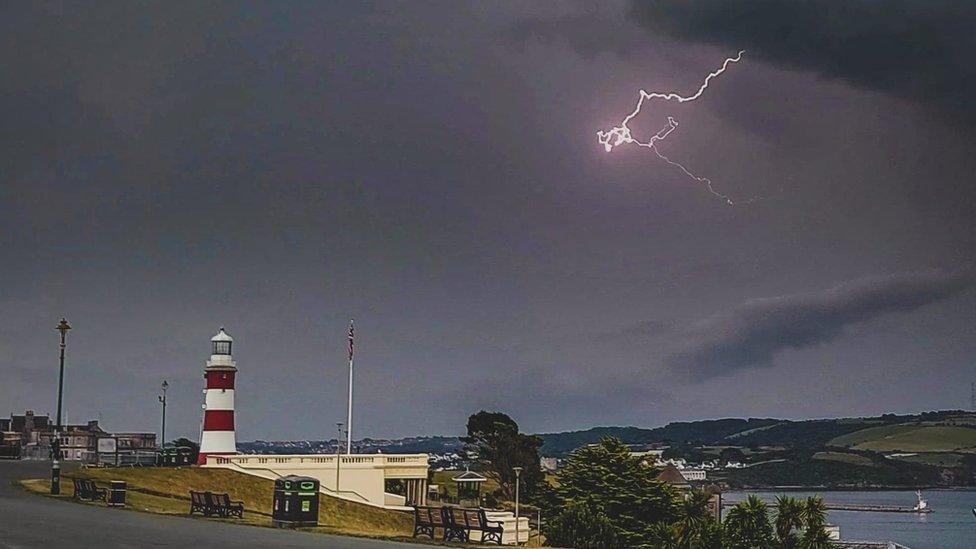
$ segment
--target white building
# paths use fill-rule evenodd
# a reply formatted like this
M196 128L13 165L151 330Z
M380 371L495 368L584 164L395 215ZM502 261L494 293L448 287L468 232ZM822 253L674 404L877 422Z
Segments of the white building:
M680 469L680 473L686 480L690 482L695 481L706 481L706 471L702 469Z
M204 468L224 468L272 480L287 475L309 476L319 480L322 493L335 497L381 507L401 509L410 505L425 505L427 496L428 454L352 454L336 455L322 454L300 455L211 455L207 456ZM405 490L405 496L385 493L385 480L402 480Z

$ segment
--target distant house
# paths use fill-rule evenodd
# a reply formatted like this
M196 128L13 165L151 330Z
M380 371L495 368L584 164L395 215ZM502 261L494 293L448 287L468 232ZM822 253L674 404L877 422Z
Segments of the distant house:
M550 473L558 471L558 459L554 457L540 457L540 468L543 472Z
M688 480L677 467L670 465L666 465L658 476L658 480L669 484L680 489L690 489L691 485Z
M97 419L82 425L63 425L60 441L60 447L61 459L76 461L93 462L96 456L97 446L97 439L108 434L99 427Z
M48 459L50 452L50 432L53 427L49 415L37 415L33 410L27 410L23 415L11 414L10 418L0 420L0 431L4 431L3 438L6 444L16 444L19 448L19 454L23 457L42 459Z

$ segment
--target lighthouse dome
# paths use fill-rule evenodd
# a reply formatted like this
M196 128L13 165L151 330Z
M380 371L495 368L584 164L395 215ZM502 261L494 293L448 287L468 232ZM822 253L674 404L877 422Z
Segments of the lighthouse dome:
M221 327L218 333L213 337L211 339L213 346L212 355L231 355L231 350L233 339L230 335L226 333L223 327Z

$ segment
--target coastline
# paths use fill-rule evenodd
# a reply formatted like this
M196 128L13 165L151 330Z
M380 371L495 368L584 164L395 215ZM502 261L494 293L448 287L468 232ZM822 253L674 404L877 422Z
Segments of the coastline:
M848 487L842 486L829 486L823 485L817 486L786 485L782 486L756 486L730 487L722 492L756 492L760 493L773 492L807 492L811 491L824 492L870 492L893 491L911 491L918 490L929 491L976 492L976 486L935 486L913 485L891 486L852 486Z

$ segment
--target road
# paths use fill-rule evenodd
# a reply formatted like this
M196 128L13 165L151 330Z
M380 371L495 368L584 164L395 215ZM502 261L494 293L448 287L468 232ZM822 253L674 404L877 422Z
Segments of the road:
M81 548L185 547L202 548L312 548L359 549L370 548L391 549L396 547L415 549L419 546L412 544L282 530L136 512L58 500L30 493L11 483L19 479L49 477L50 462L0 460L0 549Z

